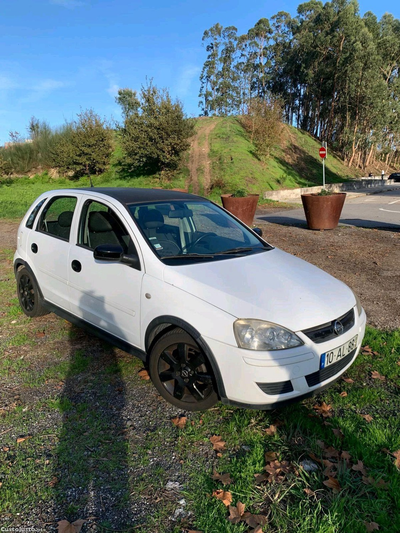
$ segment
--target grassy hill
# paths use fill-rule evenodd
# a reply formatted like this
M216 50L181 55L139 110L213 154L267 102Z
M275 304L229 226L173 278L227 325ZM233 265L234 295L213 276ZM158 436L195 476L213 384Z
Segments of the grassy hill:
M100 176L92 176L95 186L187 188L191 192L197 192L219 202L221 193L233 193L236 189L246 188L249 192L261 194L265 191L286 188L304 187L322 183L322 163L318 153L320 144L308 134L284 124L281 139L265 163L256 157L254 146L236 117L212 117L198 119L196 127L196 141L192 145L193 151L195 143L204 157L200 158L195 172L197 181L193 182L193 174L190 170L191 160L190 150L184 156L180 169L167 179L159 176L135 176L120 173L118 162L121 155L118 145L115 151L110 169ZM0 179L0 218L15 218L22 217L30 205L39 194L51 189L90 186L87 177L76 180L65 178L53 178L45 173L30 177L6 178ZM357 170L348 168L341 160L330 153L328 148L328 157L326 163L326 179L327 183L344 181L359 174ZM208 182L204 181L205 165L208 165Z
M250 141L248 136L235 117L203 119L204 123L215 120L216 124L209 137L210 150L209 154L212 166L212 184L211 197L216 196L223 192L230 192L245 186L250 192L259 193L269 190L288 188L304 187L322 184L322 161L319 156L320 143L305 132L283 124L282 138L279 143L272 151L271 155L266 162L260 161L255 154L255 147ZM349 169L340 159L330 152L328 146L328 157L326 161L326 183L342 182L361 174L355 169Z

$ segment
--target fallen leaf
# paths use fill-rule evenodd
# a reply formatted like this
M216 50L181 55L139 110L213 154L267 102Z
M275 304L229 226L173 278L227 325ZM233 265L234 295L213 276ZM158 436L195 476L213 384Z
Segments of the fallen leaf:
M378 374L380 373L376 371L372 371L371 376L374 379L378 379L382 381L385 381L385 376Z
M43 331L37 331L35 335L37 338L41 338L45 336L45 332Z
M221 489L219 489L214 491L212 495L224 503L225 506L230 506L230 505L232 501L232 495L229 491L225 491Z
M368 414L364 415L363 414L361 415L366 421L366 422L370 423L373 419L373 417L372 416Z
M343 397L347 397L348 393L345 391L344 391L340 393L340 396Z
M400 366L400 359L396 364L399 366Z
M229 505L229 511L230 515L228 519L232 524L236 524L241 521L246 506L239 501L236 507Z
M355 381L351 378L343 378L344 381L349 384L353 384L354 382Z
M332 415L332 413L330 412L332 408L331 405L328 405L324 402L323 401L321 405L314 405L313 408L321 415L325 418L327 417L331 417Z
M229 473L222 474L222 475L218 473L214 470L212 477L213 480L222 482L225 485L231 484L233 481Z
M47 484L51 487L53 487L59 482L58 478L54 476L50 482Z
M398 451L392 453L392 454L395 458L395 463L394 463L396 467L400 469L400 450L396 450Z
M350 461L351 457L350 453L347 451L342 451L340 457L340 458L348 463Z
M255 480L255 481L257 484L261 483L265 481L268 481L269 477L268 475L264 474L254 474Z
M77 520L72 523L70 523L66 520L63 520L59 522L58 523L58 533L79 533L85 521L81 519Z
M179 429L183 429L185 426L187 422L187 417L181 416L183 417L176 417L172 419L171 420L174 426L175 425Z
M265 431L266 434L270 436L272 436L276 434L277 432L277 426L275 425L270 425Z
M247 525L256 529L258 526L262 526L267 524L267 517L264 515L255 515L251 513L248 512L244 514L243 518Z
M357 464L353 465L352 468L353 471L358 471L362 473L364 475L362 476L367 476L367 472L364 465L362 461L358 460Z
M142 370L138 372L139 377L144 380L150 380L150 377L147 370L146 369L142 369Z
M334 448L335 447L329 446L331 447L327 447L324 451L324 455L329 458L331 457L338 458L339 456L339 451Z
M25 437L21 437L17 438L17 441L15 442L20 443L24 442L24 441L29 439L33 437L31 436L27 436Z
M364 524L366 528L367 532L371 532L375 530L379 530L379 525L377 523L373 522L367 523L369 522L364 521Z
M267 452L265 452L265 461L268 462L275 461L277 458L277 454L275 452L269 451Z
M311 496L315 496L316 494L315 492L308 488L305 488L303 489L306 494L311 497Z
M262 533L262 529L261 525L258 525L256 528L248 532L251 533Z
M340 429L332 429L333 432L335 436L341 439L345 438L343 433Z
M340 484L338 480L332 477L328 477L328 480L324 481L323 484L325 485L329 488L331 488L334 493L338 493L341 489L341 488Z
M373 352L369 345L362 347L362 353L368 355L368 354L372 354Z
M210 440L213 445L213 449L216 451L221 451L225 450L225 446L226 442L224 440L223 442L220 436L218 436L215 435L211 437Z
M373 484L375 484L375 487L385 489L383 490L388 490L389 486L389 483L386 482L382 479L381 479Z

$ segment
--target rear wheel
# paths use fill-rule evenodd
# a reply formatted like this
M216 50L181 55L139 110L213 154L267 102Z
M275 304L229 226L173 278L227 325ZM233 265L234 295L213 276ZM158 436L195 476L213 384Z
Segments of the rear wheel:
M150 354L149 370L152 381L159 392L168 402L184 410L196 411L208 409L217 402L218 398L214 384L214 376L209 361L203 352L191 336L181 329L175 329L167 333L156 342Z
M25 314L30 317L37 317L50 313L43 305L37 283L33 275L24 267L17 271L16 277L18 297L20 305Z

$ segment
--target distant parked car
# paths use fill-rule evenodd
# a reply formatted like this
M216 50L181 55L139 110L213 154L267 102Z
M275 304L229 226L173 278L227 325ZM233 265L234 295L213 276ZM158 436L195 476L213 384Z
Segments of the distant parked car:
M177 191L125 188L89 188L51 191L43 194L33 204L20 224L14 263L19 302L26 315L36 317L53 311L73 323L86 328L115 345L143 360L158 391L170 403L184 410L209 409L218 399L238 406L256 408L274 408L292 400L302 399L328 386L349 368L359 353L366 326L366 315L357 297L347 286L311 264L273 247L261 238L261 230L253 231L226 211L205 198Z
M389 175L389 179L392 179L396 182L400 182L400 172L396 172L398 173L393 173Z

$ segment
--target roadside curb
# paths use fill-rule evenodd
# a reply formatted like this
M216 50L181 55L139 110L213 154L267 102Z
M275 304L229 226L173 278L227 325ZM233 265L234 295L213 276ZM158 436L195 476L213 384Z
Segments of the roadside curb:
M333 192L347 192L349 197L354 197L379 193L385 191L397 190L400 186L396 186L394 180L376 179L367 179L326 185L326 189ZM317 194L324 188L321 186L315 186L313 187L291 189L282 189L274 191L265 191L262 198L276 201L287 202L301 203L301 194Z

